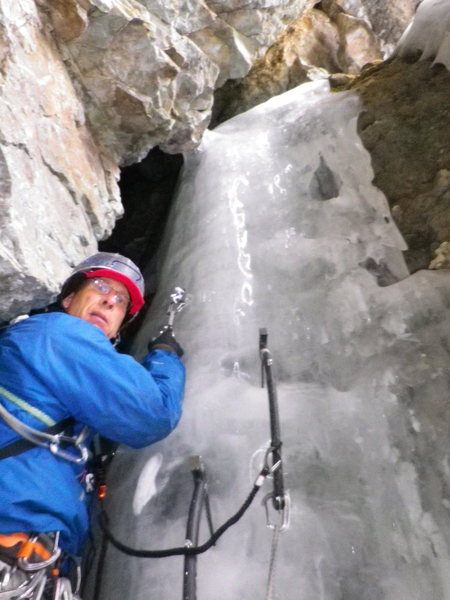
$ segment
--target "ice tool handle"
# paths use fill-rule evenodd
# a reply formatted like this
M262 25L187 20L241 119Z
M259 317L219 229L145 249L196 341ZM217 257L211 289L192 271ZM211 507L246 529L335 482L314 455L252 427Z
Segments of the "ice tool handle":
M168 307L167 313L168 317L167 328L172 328L175 317L175 315L179 312L185 307L186 303L186 293L184 289L180 287L175 287L173 291L170 296L170 303Z

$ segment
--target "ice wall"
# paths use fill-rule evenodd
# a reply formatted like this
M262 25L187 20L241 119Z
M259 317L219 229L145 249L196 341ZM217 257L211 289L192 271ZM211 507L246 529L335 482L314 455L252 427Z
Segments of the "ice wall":
M398 45L397 52L400 56L407 56L412 54L419 53L421 60L432 60L434 64L443 64L450 71L450 0L423 0L419 4L414 18L404 33Z
M330 94L326 81L308 83L233 119L207 135L199 149L187 157L162 256L160 292L136 345L138 355L163 320L168 293L175 284L187 288L192 301L176 323L177 336L185 348L188 382L183 423L166 441L141 452L121 450L112 469L109 507L116 535L136 547L156 548L182 544L192 486L188 457L200 454L207 466L213 514L216 526L237 509L249 491L269 434L267 393L259 387L258 327L267 327L278 379L285 475L292 502L290 528L280 536L274 598L285 600L450 600L450 499L447 487L450 413L448 409L450 273L446 272L419 272L410 277L402 260L403 241L391 219L384 196L372 184L371 162L355 131L360 102L354 93ZM215 548L198 558L198 600L253 600L266 597L271 538L260 499L272 489L267 481L260 498ZM111 549L101 598L178 600L182 598L182 558L151 560L124 557Z

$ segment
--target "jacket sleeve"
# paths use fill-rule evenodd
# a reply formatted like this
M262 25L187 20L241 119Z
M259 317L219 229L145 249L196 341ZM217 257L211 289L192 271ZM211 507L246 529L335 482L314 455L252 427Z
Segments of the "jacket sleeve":
M146 446L167 436L177 424L181 415L185 376L184 366L175 354L162 350L153 351L145 357L141 364L129 356L117 353L103 333L91 325L74 317L64 315L66 323L64 335L57 336L53 335L46 351L46 361L51 369L53 393L57 395L72 416L109 439L137 448Z

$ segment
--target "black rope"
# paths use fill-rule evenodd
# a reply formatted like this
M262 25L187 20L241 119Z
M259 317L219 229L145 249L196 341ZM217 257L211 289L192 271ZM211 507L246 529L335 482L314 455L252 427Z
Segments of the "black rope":
M214 530L212 518L211 506L210 504L209 495L206 487L204 497L204 503L206 511L206 516L209 529L211 534L213 534Z
M107 537L105 533L103 533L100 549L96 574L94 583L94 587L93 600L99 600L103 581L103 577L107 552L108 548L108 541Z
M128 555L141 558L159 558L182 555L186 556L197 555L203 553L213 546L226 530L239 521L251 504L265 479L270 472L269 467L265 466L256 480L254 485L249 495L238 511L216 530L214 534L203 544L199 546L191 547L183 546L160 550L151 550L135 549L128 546L117 540L108 528L108 523L109 519L104 508L101 508L100 519L100 525L108 540L115 548Z
M191 458L194 463L194 468L192 468L192 474L194 481L194 488L191 499L186 528L186 543L191 542L193 546L198 545L201 518L205 501L208 496L207 488L206 473L204 466L199 455ZM183 581L183 600L196 600L197 596L196 590L197 568L197 555L184 556ZM209 534L214 535L214 530L212 527Z
M260 336L259 341L259 346L261 358L262 374L262 387L264 387L264 373L266 378L269 403L271 437L271 451L273 466L278 465L273 474L273 494L272 499L273 505L276 510L283 510L285 506L285 494L281 450L282 443L281 439L278 401L276 387L272 372L272 356L267 346L268 334L266 328L261 328L259 331Z

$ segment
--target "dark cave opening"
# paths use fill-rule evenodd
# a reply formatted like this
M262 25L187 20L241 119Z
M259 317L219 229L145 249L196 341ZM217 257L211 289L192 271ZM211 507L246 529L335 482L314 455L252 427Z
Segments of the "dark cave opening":
M123 333L124 340L132 338L142 322L156 290L156 260L158 249L161 243L175 190L179 173L184 161L181 154L166 154L156 147L140 162L122 169L119 184L124 211L122 218L118 220L110 237L100 242L99 247L100 251L118 252L132 259L144 273L146 280L146 305L135 320L133 320Z

